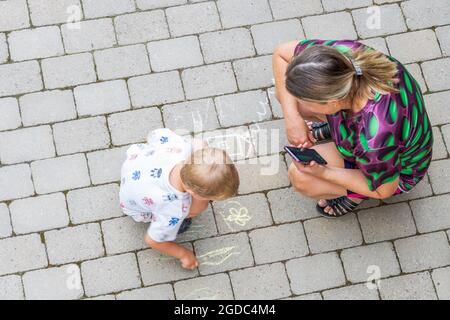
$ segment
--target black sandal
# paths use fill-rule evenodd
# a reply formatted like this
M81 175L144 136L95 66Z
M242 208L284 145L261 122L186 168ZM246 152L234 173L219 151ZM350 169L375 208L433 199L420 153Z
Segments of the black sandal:
M317 203L316 208L320 214L328 218L336 218L341 217L345 215L354 211L363 201L360 203L356 203L346 196L344 196L334 199L326 199L327 205L324 207L322 207ZM334 215L325 212L325 208L328 206L334 210Z
M187 218L185 219L184 219L179 229L178 234L181 234L187 231L191 225L192 223L192 218Z
M328 122L312 122L311 127L312 134L318 143L319 142L331 140L332 136L331 135L331 131Z

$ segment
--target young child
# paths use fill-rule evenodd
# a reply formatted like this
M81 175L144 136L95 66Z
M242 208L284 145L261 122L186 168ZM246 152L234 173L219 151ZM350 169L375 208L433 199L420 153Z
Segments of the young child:
M239 178L236 168L228 155L222 150L208 147L206 143L200 140L193 140L181 137L168 129L157 129L150 134L147 140L147 144L140 144L132 145L127 151L127 158L122 166L121 172L120 205L124 214L131 216L136 222L151 222L144 241L152 248L162 253L178 258L183 268L193 269L199 265L193 252L174 242L185 219L188 223L190 218L198 215L206 209L210 200L224 200L236 194L239 186Z

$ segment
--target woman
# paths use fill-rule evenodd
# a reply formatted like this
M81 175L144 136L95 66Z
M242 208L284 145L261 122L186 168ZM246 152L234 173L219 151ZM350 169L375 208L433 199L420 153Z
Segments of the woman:
M289 169L289 177L296 190L305 195L319 200L317 208L321 214L327 217L342 216L356 209L364 198L383 199L409 191L423 178L431 162L433 141L432 130L425 108L419 85L403 65L393 58L385 55L356 41L303 40L299 43L295 41L283 44L276 49L273 58L276 92L284 113L288 140L294 146L316 149L328 163L325 167L314 162L305 166L294 162ZM318 121L323 123L306 123L305 120ZM329 142L320 144L314 146L314 142Z

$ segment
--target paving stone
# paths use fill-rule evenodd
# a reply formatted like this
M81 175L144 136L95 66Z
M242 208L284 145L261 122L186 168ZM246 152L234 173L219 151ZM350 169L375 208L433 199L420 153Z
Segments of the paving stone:
M166 9L166 15L172 37L177 37L192 34L196 34L220 29L221 25L216 5L213 1L210 1L202 3L185 5Z
M97 258L103 256L104 252L100 227L98 224L86 224L78 226L57 230L49 231L45 233L45 238L49 260L51 264L57 265L80 261Z
M433 155L432 160L437 160L447 158L448 154L444 142L442 135L438 127L434 127L432 128L433 132ZM445 129L450 127L448 125L443 127L443 131L444 130L448 131L448 129ZM444 131L444 133L448 133L446 132Z
M192 223L188 230L181 234L177 236L177 242L181 243L182 242L192 241L200 239L207 238L212 236L216 236L218 233L214 216L211 206L208 206L207 210L197 217L193 218Z
M356 8L369 6L372 5L372 0L343 0L339 1L331 0L322 0L323 6L326 11L338 11L346 9L352 9Z
M117 300L174 300L174 293L171 284L164 284L156 286L137 289L132 290L123 292L117 295Z
M98 51L94 53L95 62L97 67L97 71L99 79L104 80L109 80L119 78L129 77L143 74L150 73L149 61L146 49L144 45L133 45L131 46L120 47Z
M422 65L422 68L426 82L430 91L437 91L446 90L450 89L450 58L445 58L447 59L442 59L424 62Z
M34 194L34 188L33 183L31 179L31 173L30 168L28 164L18 164L20 165L9 166L5 166L0 169L0 180L8 182L9 183L0 185L0 201L9 200L25 197L29 196Z
M272 56L262 56L260 57L240 60L233 62L235 72L240 91L269 87L273 85L273 77L271 64L272 64Z
M365 284L360 284L358 285L354 285L326 291L323 292L324 300L379 300L378 291L369 289Z
M291 295L289 284L284 265L280 263L275 263L275 264L260 266L232 272L230 274L231 279L237 300L250 300L254 299L259 300L270 300L287 297L287 296Z
M177 282L174 285L175 293L178 300L233 300L233 293L228 275L224 274L219 274L215 275L195 278Z
M81 265L81 269L86 296L93 296L121 291L136 288L141 286L140 276L135 254L131 253L119 255L83 262Z
M11 218L14 231L17 234L21 234L41 231L64 227L69 224L69 219L66 204L65 196L61 193L54 194L18 200L13 201L10 205Z
M77 111L80 116L89 115L96 115L116 112L130 109L131 105L126 82L123 80L116 80L81 86L79 86L74 89L74 93L77 105Z
M449 151L450 149L450 125L446 125L442 127L441 128L442 132L445 142L446 146L447 144L447 148L446 153L448 149ZM435 141L434 140L435 148L437 143L439 147L439 141L437 137L435 135L434 137ZM442 156L443 157L444 155L444 150L441 151L443 152L438 154ZM444 146L440 146L441 148L444 147L445 149L445 144Z
M7 43L5 34L1 33L0 34L0 64L6 62L9 57L8 45Z
M306 17L302 19L302 22L304 29L305 34L307 38L314 39L320 38L325 39L355 39L358 37L356 33L350 13L346 12L339 12L318 16Z
M17 63L4 65L0 65L0 97L4 96L21 94L41 90L43 87L40 71L39 63L36 61L28 61Z
M288 186L290 183L287 174L287 168L281 156L275 155L271 156L256 158L240 161L236 163L238 171L240 175L240 181L239 194L243 194L260 191L275 189ZM260 175L255 178L255 175Z
M292 188L286 188L272 191L267 194L271 209L273 218L276 224L303 220L319 216L315 208L316 204L316 201L298 193Z
M450 113L446 109L442 107L450 98L450 91L441 92L432 94L425 95L424 97L427 113L429 116L430 121L432 125L439 125L443 124L450 123Z
M267 200L264 194L259 193L245 196L235 197L225 201L217 201L213 203L214 210L219 231L222 234L232 233L267 226L273 224Z
M194 36L188 36L174 39L151 42L147 45L147 48L149 53L151 66L154 71L165 71L196 66L203 64L203 59L198 38Z
M92 55L88 53L79 54L46 59L41 62L44 80L46 88L49 89L59 88L78 85L96 81L96 77Z
M441 57L441 51L438 44L436 36L433 30L422 30L420 31L404 33L387 37L386 40L389 47L390 53L403 63L408 63L426 60Z
M233 128L223 129L213 131L205 132L195 135L195 138L205 140L209 146L225 150L228 154L233 160L238 160L256 156L254 150L251 140L250 133L247 127L242 126Z
M12 32L8 35L8 40L11 59L15 61L29 60L32 59L45 58L64 54L64 50L61 38L59 27L55 26L51 26L49 27L45 27L33 29L29 29Z
M0 239L3 238L8 237L12 235L12 228L11 224L10 215L7 205L3 203L0 203Z
M102 228L106 251L108 255L112 255L125 252L134 251L147 248L144 238L149 224L135 222L132 218L127 216L119 218L105 221L102 222Z
M0 277L0 286L2 289L2 291L0 291L0 300L24 300L24 296L22 284L21 277L16 275L12 275L10 276Z
M164 255L152 249L141 251L137 254L141 275L144 285L148 286L150 285L180 280L194 277L198 275L198 270L187 270L182 268L179 260L173 257ZM192 245L188 244L183 245L190 250L192 250Z
M103 301L116 300L116 296L114 295L101 295L103 296L99 296L91 298L86 298L82 300L96 300Z
M322 6L320 0L305 0L301 1L293 0L269 0L270 5L272 9L273 14L276 20L304 16L318 14L323 12Z
M155 10L157 11L141 12L119 16L114 19L115 26L118 42L121 45L125 45L162 39L169 38L169 31L163 10Z
M156 108L149 108L145 109L114 114L108 117L108 123L111 134L113 145L121 145L129 143L143 142L146 138L149 132L155 129L163 127L160 111Z
M445 27L440 27L435 29L440 45L442 52L444 56L450 56L450 26L443 26Z
M300 40L304 39L304 35L302 27L299 20L295 19L291 19L293 20L280 21L256 25L251 27L253 38L255 42L255 47L259 54L264 54L273 53L276 47L281 43L292 41L292 39Z
M0 133L0 158L3 164L10 164L34 160L52 157L55 155L55 150L53 142L52 132L50 126L41 126L30 128L22 129Z
M199 37L205 62L210 63L220 62L233 59L246 58L254 55L255 51L252 38L248 29L242 28L232 29L201 34Z
M60 267L44 269L25 273L23 277L23 281L25 292L26 300L67 300L78 299L82 297L84 292L82 287L79 267L74 264Z
M42 194L88 186L90 182L85 156L81 153L76 155L72 155L37 161L30 164L37 193Z
M373 38L362 40L360 42L372 48L385 54L385 55L389 55L389 51L384 38L380 37L375 37L377 38Z
M254 266L253 258L247 234L245 232L236 234L223 236L196 241L194 244L196 256L199 262L199 270L201 275L205 275L227 271L242 268Z
M303 227L301 223L295 223L291 224L287 224L251 231L249 235L256 263L261 264L285 260L301 257L309 254L308 246Z
M23 124L26 126L30 126L68 120L76 118L77 114L73 95L71 90L54 90L52 91L46 91L29 94L20 97L19 100Z
M428 173L430 178L432 187L435 194L439 194L446 193L450 191L450 181L449 179L450 173L448 169L449 167L450 161L448 158L447 160L433 161L430 166Z
M47 259L44 245L41 241L39 234L32 234L30 235L14 237L0 240L0 259L2 262L0 265L0 275L26 271L34 269L43 268L47 266Z
M379 242L392 239L414 235L416 231L410 208L406 203L402 203L398 204L390 205L360 211L358 215L365 241L368 243Z
M372 10L368 11L366 8L354 10L352 12L357 31L360 37L367 38L403 32L408 31L400 8L397 3L379 6L377 11ZM376 25L378 21L380 25Z
M351 283L368 282L372 274L370 267L375 266L379 268L380 274L379 273L380 278L384 278L399 275L401 272L393 246L390 242L384 242L375 244L362 246L343 250L341 253L341 257L347 278Z
M298 296L296 296L288 298L282 299L285 300L323 300L321 294L319 293L311 293L313 294L309 294Z
M117 43L112 19L101 19L97 20L79 21L79 29L72 24L66 24L61 26L61 31L63 38L65 49L67 53L76 53L113 47Z
M415 63L414 64L410 64L406 65L407 70L411 73L411 74L418 82L420 86L422 93L428 91L422 72L421 68L420 68L419 64Z
M422 233L427 232L435 231L450 228L450 218L447 212L448 207L450 202L450 195L440 195L442 196L437 196L414 201L410 203L411 207L418 230Z
M444 232L436 232L438 233L427 234L398 240L394 242L401 266L403 271L408 273L413 272L450 265L450 246L447 238Z
M14 129L21 125L21 118L19 110L19 106L16 98L4 98L0 100L0 108L2 111L2 120L0 123L0 131Z
M8 0L0 2L0 31L7 31L25 28L30 26L28 12L27 4L26 0Z
M71 121L60 123L53 125L53 132L57 151L59 155L88 151L105 148L110 145L110 139L106 123L106 119L103 117L91 118Z
M437 294L440 300L450 300L450 267L446 267L448 268L437 269L433 270L432 273L433 282L434 282L436 288Z
M312 253L319 253L361 245L363 240L356 215L348 215L340 219L330 219L324 218L312 219L304 222L304 226L310 249Z
M261 90L251 91L229 95L222 96L215 98L215 103L217 110L220 123L224 127L234 126L257 121L261 121L271 119L272 115L270 109L267 96L265 92Z
M89 170L91 178L93 184L100 184L119 181L120 177L121 166L126 158L126 151L129 147L127 146L119 148L116 148L88 153L87 155L89 166ZM104 163L108 163L107 167Z
M412 29L418 29L427 28L440 25L449 24L450 22L450 9L446 0L411 0L413 1L403 2L401 4L408 26Z
M270 21L272 20L271 11L268 2L264 1L246 0L218 0L217 4L221 18L222 23L224 28L230 28L247 25Z
M96 18L100 17L117 15L119 14L132 12L136 10L134 0L83 0L83 5L84 11L86 18Z
M30 10L30 15L33 26L39 26L46 25L64 23L70 21L73 14L72 21L81 20L83 17L80 1L78 0L29 0L28 3Z
M341 263L337 254L333 252L331 253L317 255L291 260L286 263L287 274L290 280L291 288L294 294L303 294L322 290L340 286L345 284L345 278Z
M118 204L117 200L119 196L119 186L116 184L111 184L100 186L69 191L67 195L67 201L71 223L78 224L118 217L123 215Z
M137 7L142 10L154 9L159 8L168 7L177 5L186 4L188 0L136 0Z
M214 95L218 95L235 92L237 89L236 83L230 62L204 66L184 70L182 73L182 79L186 94L186 99L196 99Z
M284 146L289 145L285 131L285 124L283 119L259 123L250 125L250 131L252 138L253 143L259 156L277 153L284 151Z
M427 197L432 195L431 184L430 186L428 175L427 173L424 177L410 192L399 195L396 195L386 199L383 199L383 202L388 203L394 203L421 198Z
M217 116L213 99L202 99L193 101L183 102L175 104L167 105L162 108L165 126L175 131L194 132L199 132L216 129L220 127Z
M166 103L171 103L184 100L184 94L179 74L176 70L171 72L159 73L137 77L129 79L128 84L130 92L132 104L135 107L140 107L165 104Z
M431 278L428 272L421 273L418 273L400 276L383 280L383 281L380 287L380 295L383 300L435 300L437 299Z

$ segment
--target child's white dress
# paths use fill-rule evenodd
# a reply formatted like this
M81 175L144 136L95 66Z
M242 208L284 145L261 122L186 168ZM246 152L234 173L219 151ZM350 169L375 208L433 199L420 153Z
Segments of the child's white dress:
M192 200L190 193L184 193L177 190L170 184L169 179L170 172L176 164L187 159L191 155L192 149L191 142L168 129L156 129L149 136L147 144L134 144L127 151L127 158L122 166L121 172L120 203L123 212L138 222L151 222L147 234L155 241L159 242L175 240L182 221L188 216Z

